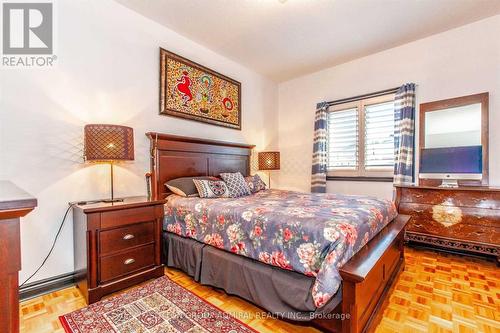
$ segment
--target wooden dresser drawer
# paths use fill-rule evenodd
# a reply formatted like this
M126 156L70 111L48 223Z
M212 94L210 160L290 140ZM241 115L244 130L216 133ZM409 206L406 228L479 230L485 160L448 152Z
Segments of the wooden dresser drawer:
M453 239L461 239L475 242L495 244L500 244L500 228L469 224L465 223L460 223L447 227L433 221L423 218L414 217L408 225L406 231L409 232L414 232L439 237L443 237Z
M101 231L99 236L100 256L108 255L118 251L133 247L140 245L144 245L148 243L154 242L154 222L146 222L109 230Z
M118 254L99 258L100 264L100 281L105 282L119 277L154 265L155 261L154 244L147 245Z
M448 238L462 239L475 242L493 244L500 244L500 228L493 227L477 226L463 223L452 227L452 229L448 231Z
M159 217L154 206L144 207L129 209L125 209L101 213L101 229L109 228L142 222L152 221Z
M483 226L500 227L500 210L477 208L462 207L443 205L433 205L413 203L401 203L399 207L399 213L413 216L422 220L435 221L444 225L456 223L464 223L474 225ZM411 226L414 219L411 220L409 226Z
M500 209L500 192L487 192L472 193L469 191L457 189L453 191L449 189L442 189L438 188L434 189L404 188L401 188L401 203L413 203L428 204L432 205L437 204L443 204L451 206L491 209Z

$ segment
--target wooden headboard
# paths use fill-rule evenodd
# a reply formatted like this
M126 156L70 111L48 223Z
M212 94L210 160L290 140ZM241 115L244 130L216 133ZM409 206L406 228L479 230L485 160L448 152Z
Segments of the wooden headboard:
M169 180L181 177L196 176L216 176L223 172L240 172L245 176L250 174L250 161L251 151L254 145L218 141L172 135L152 132L145 133L150 140L151 154L151 175L152 195L154 199L163 199L171 193L164 184Z

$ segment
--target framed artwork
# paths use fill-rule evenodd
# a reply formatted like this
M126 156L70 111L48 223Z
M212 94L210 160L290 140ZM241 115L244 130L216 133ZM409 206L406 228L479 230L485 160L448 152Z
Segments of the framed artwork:
M160 48L160 114L173 116L241 130L241 83L164 49Z

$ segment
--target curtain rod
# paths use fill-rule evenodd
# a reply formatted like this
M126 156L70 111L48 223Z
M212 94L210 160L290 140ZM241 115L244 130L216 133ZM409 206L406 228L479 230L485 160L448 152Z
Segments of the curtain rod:
M387 89L371 93L360 95L353 97L336 100L327 102L327 105L330 106L356 101L368 98L381 96L386 94L398 92L396 91L401 87L394 87L396 88Z

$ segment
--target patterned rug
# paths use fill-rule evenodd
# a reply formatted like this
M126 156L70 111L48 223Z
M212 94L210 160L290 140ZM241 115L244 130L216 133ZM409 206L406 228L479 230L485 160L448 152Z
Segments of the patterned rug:
M124 333L168 333L187 332L191 333L212 332L242 333L257 332L245 324L172 281L168 277L164 276L142 286L113 297L103 300L62 316L59 318L66 332L71 333L111 333L115 332Z

